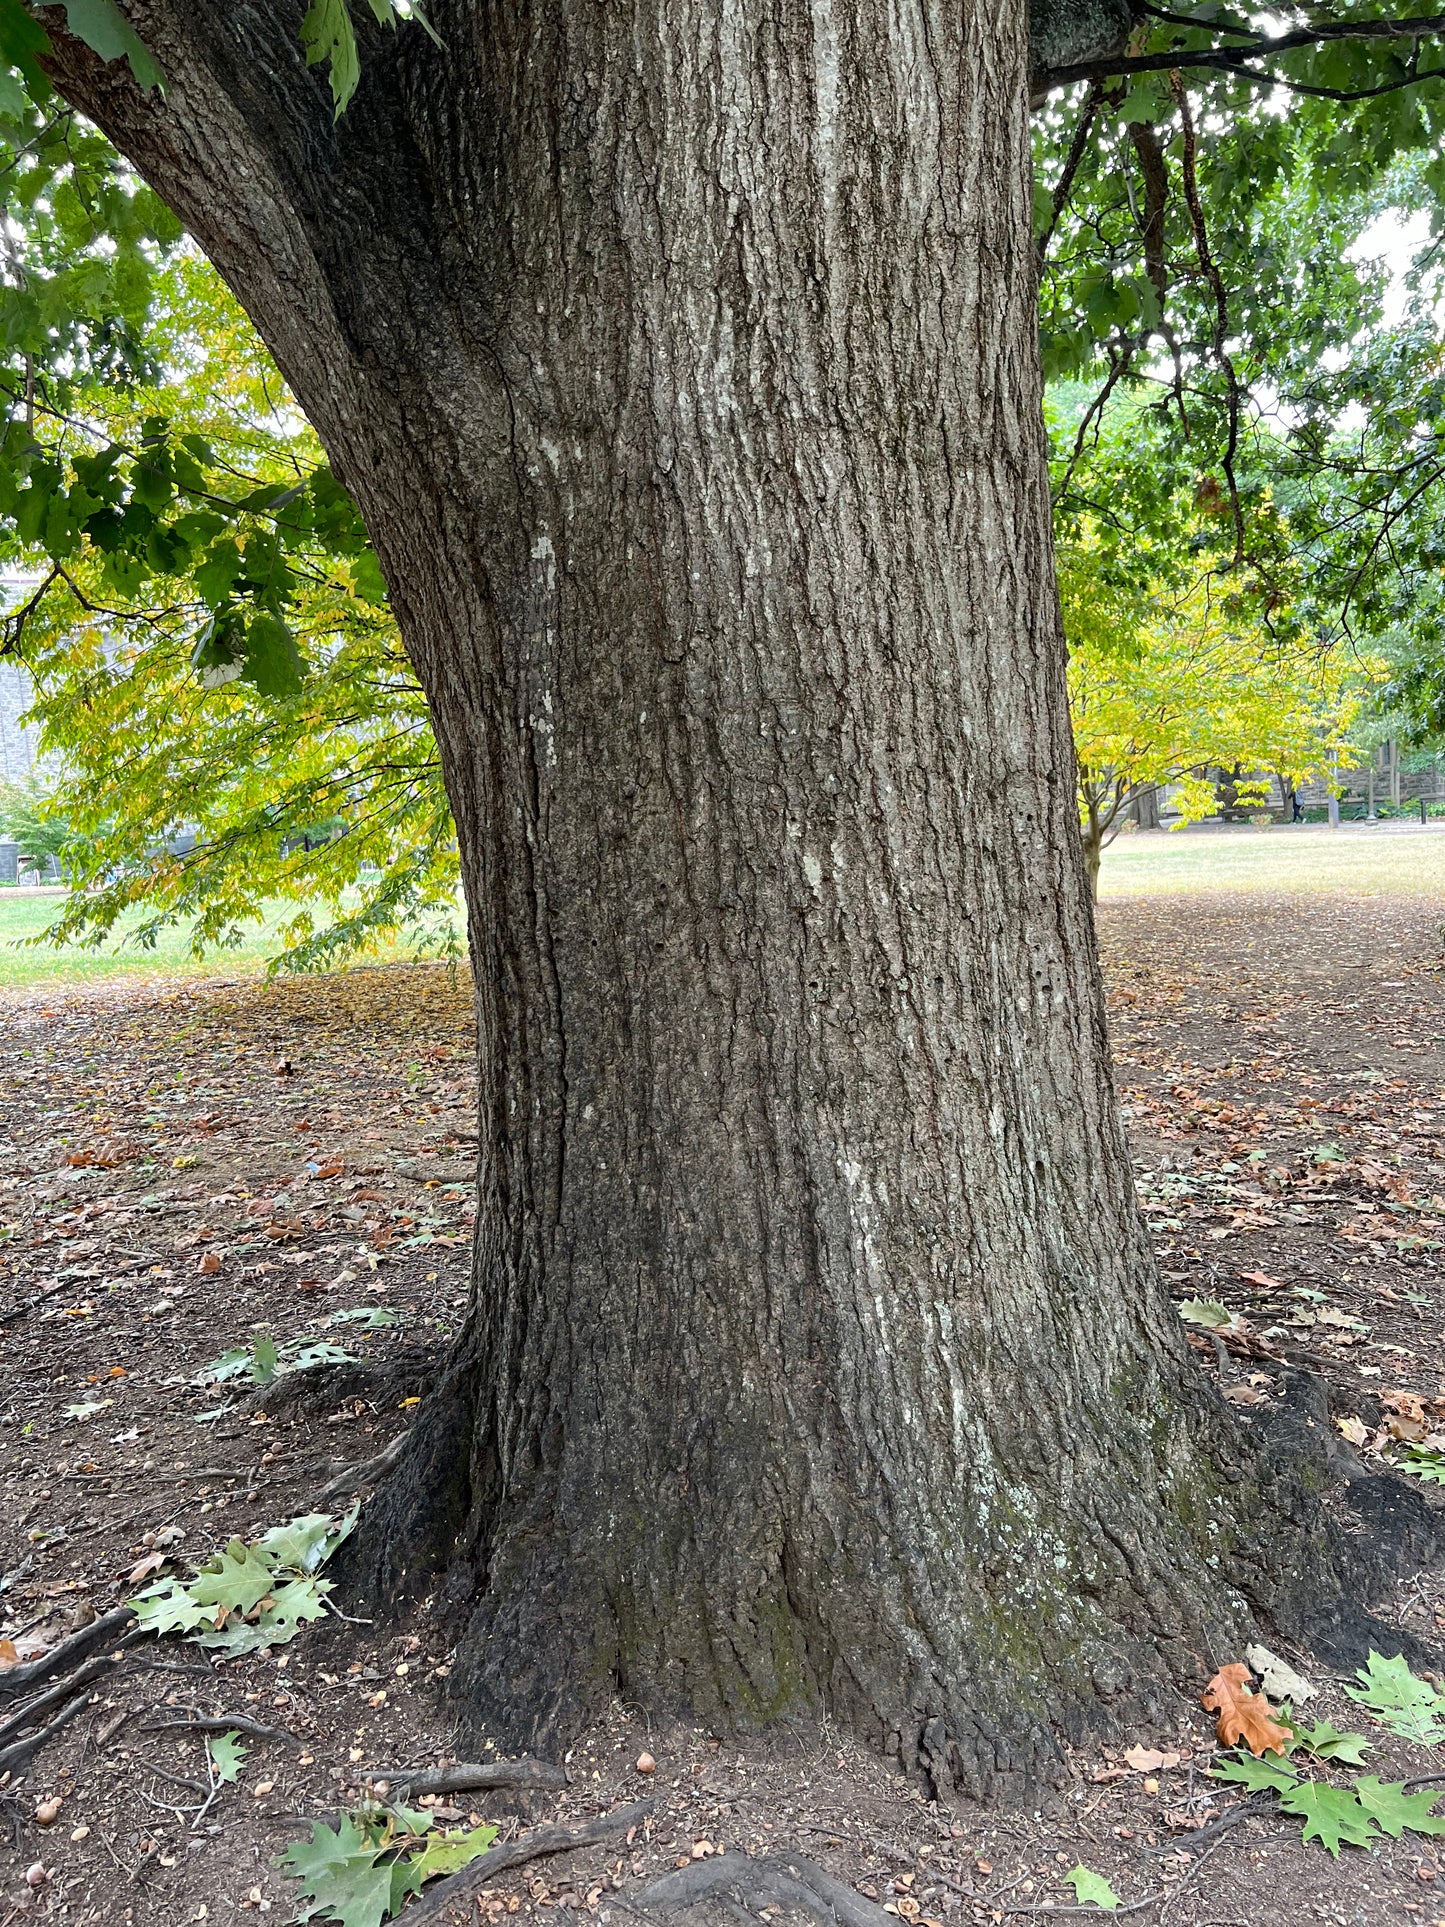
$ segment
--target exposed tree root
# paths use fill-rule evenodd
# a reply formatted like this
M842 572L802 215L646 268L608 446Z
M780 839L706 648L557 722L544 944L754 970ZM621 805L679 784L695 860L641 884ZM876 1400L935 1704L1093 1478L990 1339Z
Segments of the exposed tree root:
M79 1629L33 1660L20 1663L0 1673L0 1701L18 1698L33 1685L51 1678L105 1644L121 1644L121 1635L134 1624L135 1616L130 1607L121 1607L105 1614Z
M491 1849L473 1864L428 1889L417 1906L408 1910L408 1927L422 1927L452 1919L472 1919L471 1903L479 1888L490 1884L501 1871L538 1858L555 1855L618 1835L641 1823L653 1810L655 1802L650 1798L615 1810L574 1829L560 1826L538 1828L505 1845ZM459 1905L466 1911L456 1916L452 1910Z
M388 1782L394 1794L410 1799L421 1795L471 1791L518 1789L555 1789L569 1784L565 1769L551 1763L533 1759L484 1763L461 1763L439 1769L423 1768L379 1768L372 1772L372 1780Z

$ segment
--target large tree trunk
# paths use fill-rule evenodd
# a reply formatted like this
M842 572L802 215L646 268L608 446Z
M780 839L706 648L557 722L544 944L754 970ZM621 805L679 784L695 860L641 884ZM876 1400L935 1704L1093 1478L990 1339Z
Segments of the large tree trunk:
M430 8L444 41L366 33L362 90L337 129L293 42L300 5L137 1L132 14L171 76L164 106L64 42L60 76L179 209L255 316L368 518L434 718L461 841L477 992L482 1150L473 1314L407 1467L374 1505L359 1568L379 1590L429 1587L468 1616L460 1689L501 1738L540 1743L614 1692L726 1726L824 1709L975 1791L1046 1770L1063 1738L1218 1656L1247 1608L1332 1586L1336 1549L1294 1474L1273 1470L1197 1373L1140 1232L1114 1103L1078 826L1050 536L1034 325L1023 5L656 0Z

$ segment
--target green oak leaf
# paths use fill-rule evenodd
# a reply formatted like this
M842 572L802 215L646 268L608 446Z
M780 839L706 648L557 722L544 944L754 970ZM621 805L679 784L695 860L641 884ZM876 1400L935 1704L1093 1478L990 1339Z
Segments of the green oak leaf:
M254 1338L248 1369L253 1382L263 1386L272 1383L277 1376L279 1360L279 1352L274 1339L268 1332L258 1332Z
M271 1558L278 1567L290 1567L308 1573L317 1571L353 1530L359 1517L360 1507L358 1503L340 1520L329 1514L314 1514L298 1517L284 1526L271 1529L257 1541L258 1549Z
M1397 1461L1396 1468L1425 1482L1445 1484L1445 1453L1435 1450L1418 1446L1408 1446L1402 1458Z
M1210 1777L1227 1782L1239 1783L1252 1792L1268 1790L1285 1792L1298 1783L1299 1775L1278 1756L1267 1754L1258 1758L1242 1751L1209 1768Z
M1354 1790L1359 1800L1383 1831L1393 1838L1399 1839L1406 1829L1426 1835L1445 1835L1445 1816L1435 1814L1430 1810L1441 1796L1442 1788L1429 1788L1413 1794L1405 1793L1404 1783L1383 1783L1376 1777L1362 1776L1355 1779Z
M1351 1791L1342 1790L1322 1781L1302 1781L1280 1796L1280 1809L1303 1819L1302 1840L1318 1839L1336 1859L1342 1843L1362 1847L1368 1846L1378 1833L1374 1818Z
M199 1627L213 1625L216 1616L214 1609L197 1605L180 1580L172 1578L148 1588L126 1602L135 1613L141 1630L154 1632L159 1635L171 1632L189 1632Z
M499 1831L495 1825L484 1824L463 1832L449 1833L430 1841L414 1863L419 1871L419 1884L432 1877L453 1874L488 1850Z
M271 1592L275 1582L273 1562L239 1539L233 1539L223 1551L205 1564L187 1589L197 1604L222 1607L228 1612L246 1613L251 1611Z
M1345 1685L1344 1692L1357 1703L1366 1707L1379 1722L1399 1737L1428 1745L1445 1739L1445 1699L1428 1682L1415 1677L1401 1654L1387 1659L1371 1649L1366 1667L1356 1670L1360 1686Z
M207 1747L213 1769L217 1779L222 1785L236 1782L248 1749L236 1731L229 1730L223 1733L211 1735L207 1740Z
M293 1843L272 1864L303 1882L298 1922L306 1922L320 1915L333 1919L343 1927L379 1927L391 1910L392 1868L376 1865L385 1848L375 1828L362 1829L347 1815L334 1831L322 1824L313 1824L312 1841Z
M1104 1877L1078 1863L1064 1878L1071 1884L1080 1903L1097 1905L1101 1910L1112 1911L1120 1905L1119 1897Z
M321 1618L324 1612L323 1598L333 1589L331 1582L307 1577L290 1580L276 1587L273 1597L274 1604L259 1616L258 1629L267 1636L266 1644L284 1643L294 1637L303 1625Z
M1336 1761L1348 1765L1362 1765L1364 1755L1374 1747L1361 1735L1341 1732L1326 1718L1311 1726L1290 1719L1288 1723L1298 1746L1318 1759Z

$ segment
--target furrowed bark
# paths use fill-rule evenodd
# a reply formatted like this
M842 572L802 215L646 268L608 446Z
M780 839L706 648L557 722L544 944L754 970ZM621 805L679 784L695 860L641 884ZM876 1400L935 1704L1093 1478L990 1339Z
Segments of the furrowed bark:
M1291 1435L1270 1448L1200 1380L1139 1228L1114 1100L1075 803L1036 360L1023 7L622 0L611 8L435 6L443 42L363 30L363 86L338 126L296 47L300 5L136 3L132 16L170 75L164 104L61 39L57 76L178 209L251 311L366 515L430 703L460 837L477 992L482 1155L472 1317L399 1469L371 1505L350 1568L379 1601L432 1588L467 1625L456 1681L472 1719L513 1750L544 1748L615 1693L727 1728L827 1709L944 1785L1028 1789L1092 1723L1155 1709L1167 1682L1227 1653L1252 1604L1290 1623L1337 1592L1348 1554L1314 1495L1326 1474Z

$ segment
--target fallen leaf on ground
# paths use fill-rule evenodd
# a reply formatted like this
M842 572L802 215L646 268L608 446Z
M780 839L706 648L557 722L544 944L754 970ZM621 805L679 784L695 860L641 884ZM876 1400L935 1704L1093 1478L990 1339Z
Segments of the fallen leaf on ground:
M1273 1710L1264 1696L1253 1693L1248 1684L1250 1674L1247 1665L1236 1662L1220 1668L1210 1682L1201 1700L1202 1707L1217 1714L1217 1734L1227 1746L1243 1741L1256 1756L1268 1751L1283 1754L1291 1736L1289 1730L1273 1718Z

